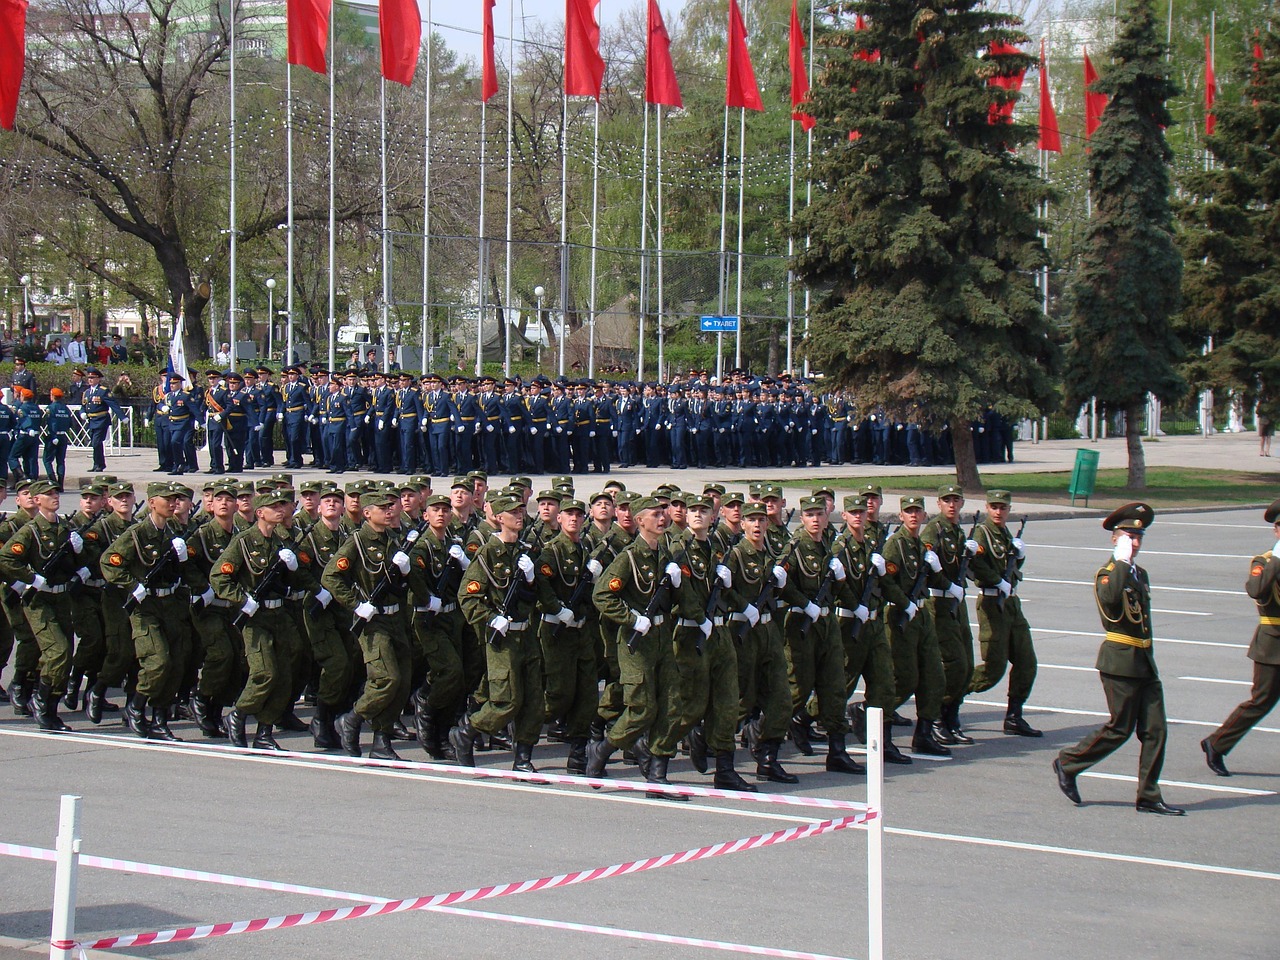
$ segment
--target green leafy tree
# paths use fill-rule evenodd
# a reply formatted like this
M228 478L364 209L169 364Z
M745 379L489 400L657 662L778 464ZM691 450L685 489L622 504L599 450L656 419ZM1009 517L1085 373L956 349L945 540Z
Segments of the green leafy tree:
M868 30L833 29L817 41L831 49L812 95L821 146L815 144L813 205L797 220L798 235L810 234L811 248L797 256L798 270L816 291L811 317L810 358L836 383L856 389L860 406L882 404L902 417L951 425L959 481L968 489L981 488L969 426L987 403L1011 417L1034 415L1049 396L1055 352L1038 301L1032 274L1047 261L1034 211L1048 192L1035 169L1012 150L1036 136L1032 127L989 122L989 107L1017 96L989 86L989 78L1016 73L1030 63L1024 54L987 55L993 42L1026 43L1016 17L987 10L976 0L946 3L939 0L869 0L853 6L867 18Z
M1107 412L1125 412L1129 488L1145 488L1145 459L1142 441L1143 413L1148 392L1170 403L1185 393L1185 383L1176 369L1185 352L1171 322L1181 306L1182 257L1174 242L1169 169L1173 155L1164 132L1173 121L1165 102L1178 91L1170 76L1151 0L1132 0L1123 12L1119 34L1094 89L1111 97L1091 144L1090 174L1093 208L1072 293L1073 305L1065 385L1068 403L1080 404L1095 396Z
M1235 390L1246 404L1274 411L1280 401L1280 218L1277 214L1280 155L1276 132L1280 127L1280 37L1269 30L1257 39L1263 55L1253 66L1252 78L1241 99L1218 103L1216 133L1207 140L1215 160L1214 168L1187 177L1192 200L1181 207L1181 246L1186 259L1183 289L1186 304L1180 321L1184 335L1198 345L1212 338L1213 350L1190 358L1185 372L1199 386Z

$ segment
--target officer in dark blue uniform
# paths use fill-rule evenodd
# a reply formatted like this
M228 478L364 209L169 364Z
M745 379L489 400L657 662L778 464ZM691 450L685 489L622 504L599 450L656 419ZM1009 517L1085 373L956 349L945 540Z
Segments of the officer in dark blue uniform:
M43 463L48 480L55 484L59 493L63 492L66 470L66 455L68 444L68 433L74 421L70 411L63 401L63 390L54 387L50 392L50 402L44 411L41 428L43 441Z
M450 380L454 391L452 396L454 441L454 474L464 474L476 468L476 437L482 425L482 412L478 398L469 390L470 382L466 377L456 376Z
M486 376L479 378L480 392L478 399L481 412L479 421L481 428L477 434L481 468L491 475L498 473L500 468L498 453L498 445L503 419L501 401L495 390L495 381L493 377Z
M442 378L436 374L429 374L423 378L422 413L423 422L421 426L427 440L426 473L436 475L443 475L449 472L451 464L450 444L455 411L449 394L445 391Z
M273 373L269 367L261 366L257 369L258 377L258 387L257 396L259 408L259 421L262 427L258 439L259 453L257 465L271 468L275 466L274 460L275 442L274 435L275 425L279 417L281 406L281 395L275 384L271 380Z
M373 387L370 400L370 409L374 468L378 473L391 474L398 424L394 391L387 384L386 374L379 372L373 375Z
M567 382L562 378L551 384L551 397L549 401L550 414L549 425L551 432L549 447L549 466L551 471L561 474L568 474L570 466L570 443L573 431L573 402L566 392Z
M311 384L308 391L309 403L308 408L309 440L312 459L311 468L323 468L329 466L325 454L325 430L322 418L322 407L329 393L330 370L314 365L311 369Z
M245 378L236 371L225 371L224 376L228 391L222 420L229 468L232 473L241 472L249 466L246 459L247 446L253 425L256 421L256 403L251 393L245 386Z
M309 387L301 381L301 369L293 365L284 369L285 381L281 389L280 404L283 438L285 453L285 467L289 469L302 469L306 428L310 404Z
M335 376L329 384L329 388L321 403L318 418L323 430L324 453L325 461L329 466L327 473L340 474L347 470L348 462L347 442L350 436L349 424L352 417L348 397Z
M341 392L347 410L345 450L343 469L360 467L368 463L363 443L365 419L370 413L370 401L368 391L360 384L359 369L349 368L344 373Z
M5 470L5 485L11 492L12 486L9 471L9 457L14 438L14 432L16 428L17 418L13 409L2 400L4 396L0 395L0 469Z
M808 443L807 459L810 466L820 466L829 446L830 422L828 410L817 394L810 393L806 396L809 418L807 439Z
M225 412L227 400L230 392L222 378L222 372L209 369L206 373L206 388L204 392L202 405L204 413L210 462L210 467L205 472L212 475L219 475L225 472L224 446L225 442Z
M667 418L670 424L669 440L670 444L670 464L673 469L685 469L687 465L687 450L690 412L689 403L684 397L682 387L674 383L668 390Z
M112 418L123 419L123 415L118 405L101 382L101 373L94 367L85 372L89 384L82 396L80 412L84 418L92 449L92 463L89 471L99 473L106 471L105 458L105 445Z
M594 435L594 404L587 394L589 386L585 380L579 380L574 385L574 397L572 409L572 433L570 439L572 451L572 465L570 473L589 473L592 446Z
M261 464L261 435L262 431L260 393L257 370L247 366L244 371L244 389L252 399L252 418L249 422L249 430L245 446L244 457L245 469L253 469Z
M690 450L693 467L699 468L710 466L713 456L712 406L708 398L707 387L701 383L693 388L693 396L690 402Z
M194 469L194 430L198 409L194 400L184 387L185 378L178 372L168 374L169 391L165 396L162 407L167 415L172 466L170 473L181 476L189 468ZM188 464L188 454L192 460Z
M175 458L171 448L168 412L166 397L171 388L166 370L162 370L157 383L153 388L149 403L144 414L144 426L148 421L154 428L158 461L158 465L154 472L172 472L174 468Z
M614 401L618 433L617 445L618 451L618 462L620 467L629 467L635 465L635 442L639 426L640 404L633 394L631 383L624 382L619 386L618 395Z
M658 396L656 386L650 382L644 386L642 421L646 466L650 468L658 468L662 462L664 431L667 419L666 401Z
M422 396L417 389L415 379L411 374L403 372L398 377L399 384L394 396L396 412L392 422L397 434L401 473L411 474L422 469L423 455L420 448L426 443L422 433L423 415ZM428 466L425 471L430 475L431 471Z
M615 456L615 443L617 435L617 423L613 397L608 394L607 389L609 385L606 381L596 381L596 396L592 399L593 409L593 426L594 436L592 442L593 467L595 473L609 473L611 463Z
M529 394L525 399L527 430L525 437L525 454L521 464L534 474L545 473L546 454L551 433L551 405L542 390L550 383L545 377L537 376L529 385Z

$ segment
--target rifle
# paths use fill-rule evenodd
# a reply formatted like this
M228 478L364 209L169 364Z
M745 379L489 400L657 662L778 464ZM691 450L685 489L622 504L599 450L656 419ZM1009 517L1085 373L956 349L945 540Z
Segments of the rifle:
M590 592L594 584L594 576L587 567L586 563L594 559L604 565L602 558L611 548L608 540L602 540L587 557L577 584L573 592L565 603L565 607L571 611L577 620L577 607ZM552 630L551 636L553 640L559 637L567 625L559 621Z
M777 586L771 570L771 566L780 565L789 558L796 548L796 543L793 539L784 552L776 561L770 564L770 568L766 573L762 587L752 605L763 614L766 607L771 601ZM741 625L735 639L739 646L751 628L750 622L746 621Z
M65 558L67 554L71 550L70 541L70 534L67 539L53 552L41 567L39 574L47 579L50 574ZM25 605L29 605L38 591L28 590L23 593L21 603ZM87 523L71 532L81 535L86 531L96 522L96 518L91 518ZM63 520L69 522L73 514L68 514Z
M907 595L909 603L915 603L918 607L926 589L927 581L930 570L928 564L924 562L922 550L917 576L910 590ZM904 629L910 619L905 608L898 612L896 623L899 630Z
M821 608L828 605L835 581L834 573L830 569L830 564L839 554L843 549L846 534L842 533L834 541L830 552L826 558L826 570L818 591L811 601ZM814 622L806 615L801 630L801 639L806 638L808 633Z
M149 592L161 579L161 574L166 573L168 568L168 562L174 555L174 549L171 541L169 547L151 568L141 582L142 587ZM122 607L126 614L130 614L140 605L140 601L131 592L126 598Z
M391 561L390 554L384 560L384 569L382 577L367 597L366 601L376 606L382 605L382 599L389 592L398 588L404 578L399 575L399 571ZM407 554L428 526L425 517L419 525L411 529L396 549ZM361 635L368 621L356 617L352 630L352 635L355 640Z
M671 588L671 577L665 570L664 564L664 573L655 586L653 594L642 615L652 622L653 618L658 614ZM628 651L634 654L642 634L633 629L626 643ZM687 551L682 554L687 562ZM679 562L673 557L672 562Z
M256 590L248 592L248 596L256 602L272 588L279 577L284 564L277 553L273 561L267 568ZM239 629L250 619L241 609L232 620L232 626Z
M512 566L509 584L503 599L501 615L509 621L519 598L520 585L525 584L524 574L518 568L518 558L527 554L522 550L518 550L516 561ZM486 639L486 644L496 650L500 649L504 635L496 629L491 628Z
M452 595L456 592L458 585L453 579L455 574L460 577L462 569L448 551L453 544L441 544L445 552L445 559L442 565L441 573L431 591L432 595L445 602L445 598ZM432 613L425 616L433 619L437 614ZM431 622L430 618L427 622Z
M966 584L969 559L968 551L962 548L962 553L958 568L958 583L963 590ZM980 512L975 510L973 522L967 539L973 539L980 520ZM951 602L951 614L956 614L963 600L952 597Z
M792 520L796 511L796 508L792 508L787 514L782 525L784 529L789 529Z
M875 571L874 567L869 566L867 576L858 605L866 607L879 590L879 576ZM872 554L881 554L890 532L892 524L885 524L876 543L873 548ZM855 618L852 626L851 639L856 640L859 635L864 624Z
M1015 551L1011 547L1002 576L1003 580L1007 581L1012 589L1018 561ZM1027 517L1023 516L1015 539L1020 539L1027 523ZM1002 611L1004 607L1005 596L1001 595L997 597L997 608Z

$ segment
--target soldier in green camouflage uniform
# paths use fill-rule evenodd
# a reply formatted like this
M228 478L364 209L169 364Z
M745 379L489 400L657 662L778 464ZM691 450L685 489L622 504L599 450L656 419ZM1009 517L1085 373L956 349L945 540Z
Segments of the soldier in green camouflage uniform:
M597 715L591 725L591 739L597 741L603 740L606 727L621 715L623 708L623 692L620 677L616 643L617 631L603 621L592 603L593 614L589 626L597 637L596 649L598 675L603 684L597 707ZM609 502L608 514L612 520L606 530L601 530L594 522L588 537L595 543L608 540L611 558L615 558L634 540L634 531L629 531L616 519L619 509L631 519L631 505L636 498L634 493L622 490L612 497L606 492L595 494L591 502L594 515L598 505L606 498Z
M1003 726L1005 734L1040 738L1042 732L1031 727L1022 716L1023 705L1030 694L1037 672L1037 662L1029 624L1023 614L1016 591L1025 557L1024 543L1009 532L1006 525L1012 497L1008 491L993 490L988 493L987 516L974 535L978 550L971 561L971 577L982 593L978 603L979 634L982 662L974 670L970 692L979 693L993 688L1003 677L1007 666L1009 670L1008 706Z
M82 682L87 682L87 689L92 687L104 661L106 653L101 607L103 580L99 572L89 565L90 553L83 556L84 565L90 570L90 577L80 586L73 608L74 628L76 640L71 672L64 701L68 711L81 709L80 695ZM79 532L87 550L86 534L106 506L106 485L83 481L80 490L80 508L70 519L71 527Z
M124 685L127 694L131 695L137 672L137 662L129 619L123 608L128 594L104 578L100 602L106 653L95 683L90 686L85 713L92 724L100 724L104 711L117 709L105 699L110 687ZM100 574L102 556L106 550L133 522L135 503L134 489L131 483L116 481L107 485L107 512L84 534L86 563L92 572Z
M193 654L189 614L190 595L182 586L182 568L188 558L187 544L169 525L180 492L170 483L149 483L147 490L148 511L144 518L123 532L106 549L99 564L105 579L130 599L129 620L139 672L137 687L126 707L126 721L138 736L162 740L177 740L168 727L170 708L180 688L186 659Z
M3 603L4 612L12 633L13 672L9 694L15 716L30 718L33 714L29 703L38 682L40 653L39 646L23 611L19 595L5 589ZM36 480L26 478L17 484L15 494L15 508L12 514L0 522L0 538L6 543L35 516L36 508L29 489Z
M965 597L967 558L976 554L978 543L968 539L958 520L964 504L963 489L956 485L945 485L938 490L939 513L926 524L921 533L921 539L938 557L942 566L941 571L931 577L928 603L933 619L944 670L945 683L941 717L933 726L935 738L944 745L973 744L973 739L964 733L960 723L959 710L972 679L974 666L973 640Z

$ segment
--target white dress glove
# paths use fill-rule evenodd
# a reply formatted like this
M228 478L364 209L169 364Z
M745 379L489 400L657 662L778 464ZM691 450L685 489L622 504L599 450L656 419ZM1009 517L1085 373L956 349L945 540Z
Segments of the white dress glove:
M785 587L787 582L787 573L785 569L779 565L773 565L771 572L774 579L776 586L780 589Z
M522 554L518 559L517 566L523 575L527 583L532 583L534 579L534 564L527 554Z
M712 621L709 619L705 619L699 624L699 628L704 638L709 638L711 634L713 627Z
M914 602L909 602L905 610L908 621L913 620L918 611L918 605Z
M821 612L819 607L813 601L809 601L803 609L804 614L809 617L811 621L816 622Z
M836 581L844 581L847 577L847 572L842 562L837 558L832 558L828 566Z
M933 550L929 549L924 552L924 560L928 565L932 571L936 573L941 572L942 566L940 559Z
M75 575L82 583L88 581L92 576L88 567L82 567L75 570Z
M211 586L200 596L201 603L205 606L207 606L211 604L215 598L215 594Z
M287 548L281 548L278 552L277 556L289 571L294 573L298 568L298 559L296 554L291 550Z
M748 604L742 612L750 626L755 626L758 622L760 618L760 613L757 607L753 604Z
M427 612L434 614L439 613L441 610L443 605L441 599L436 596L430 596L427 605Z
M965 594L964 588L960 584L952 582L948 587L946 591L947 595L961 602L964 600Z
M254 432L261 432L263 429L263 424L259 423L254 426Z
M1024 541L1020 538L1016 537L1012 539L1012 545L1019 560L1025 558L1025 546Z
M26 591L31 588L31 585L22 581L16 581L10 586L18 596L22 596Z
M715 570L716 575L723 589L730 589L732 586L732 574L730 568L723 564L718 564Z
M139 583L131 593L134 600L140 603L145 599L148 594L148 590L143 584ZM44 578L37 576L36 579L38 582L33 584L37 590L43 589L43 583L38 581L43 581Z
M517 428L514 426L510 426L506 429L508 433L513 435L517 432Z
M392 562L402 575L408 575L410 567L410 560L408 555L403 551L399 551L392 556Z
M673 562L669 562L664 569L664 573L670 578L671 585L675 588L679 588L681 584L682 574L679 566Z
M1001 596L1008 597L1011 593L1012 587L1008 580L1002 580L997 585L997 589Z
M73 531L69 534L68 541L74 554L80 554L83 548L83 539L78 532Z
M322 588L317 593L315 598L317 602L319 602L322 608L325 609L333 599L332 594L326 589Z
M186 542L180 537L174 537L171 542L175 557L179 563L184 563L188 559L189 553Z
M43 591L48 586L48 582L46 578L40 574L36 573L30 586L38 591Z
M465 568L468 564L468 560L465 551L461 545L457 544L452 544L448 551L449 556L458 564Z
M242 613L249 618L255 615L259 608L259 603L251 596L247 596L242 607Z
M566 605L561 607L559 611L553 614L547 615L545 618L548 622L569 625L574 619L572 609Z
M637 616L634 626L635 632L641 636L646 635L652 625L651 620L642 614Z
M588 570L594 578L599 578L602 574L604 569L598 559L590 558L586 565Z
M970 557L975 556L978 554L980 548L978 542L972 539L965 539L964 546L966 552Z
M1128 535L1121 535L1114 545L1113 556L1116 561L1124 563L1128 563L1132 560L1133 554L1133 541Z
M884 557L878 553L874 553L870 555L870 560L878 576L885 576L887 568Z
M860 605L854 609L854 615L861 623L866 623L870 616L870 610L864 605Z
M368 601L363 601L356 606L353 612L356 617L362 620L369 620L376 612L376 607Z

